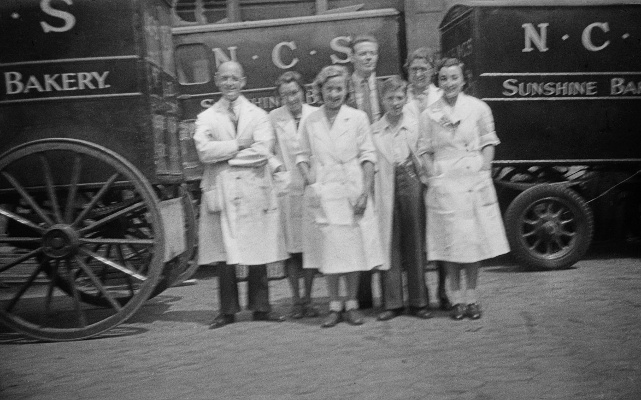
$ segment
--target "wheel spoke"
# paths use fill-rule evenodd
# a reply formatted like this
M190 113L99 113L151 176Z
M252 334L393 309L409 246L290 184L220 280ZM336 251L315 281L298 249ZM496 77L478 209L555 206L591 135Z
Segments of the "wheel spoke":
M38 266L19 290L8 305L6 309L6 313L10 313L22 296L28 289L30 287L37 276L42 270L42 265L38 263Z
M70 223L72 220L78 186L81 170L81 164L82 158L77 154L75 158L74 156L74 161L70 183L70 188L68 194L64 218L66 222Z
M559 251L564 249L564 244L563 244L559 235L555 235L553 240L556 245L558 246L559 250Z
M74 304L79 323L82 328L85 328L87 325L86 317L81 307L80 299L78 291L75 284L74 276L75 274L73 273L70 261L66 258L67 275L68 283L72 291L73 298L74 300Z
M127 248L128 247L132 253L125 257L126 260L130 260L135 258L140 260L144 260L142 259L141 254L146 252L149 250L145 248L139 250L135 249L131 244L127 244Z
M41 227L37 225L29 220L20 216L1 207L0 208L0 215L2 215L6 217L14 220L35 230L40 233L44 234L45 230Z
M114 213L83 228L78 231L81 235L94 230L99 227L113 220L145 206L144 202L139 202L128 207L124 209Z
M0 269L0 273L5 271L19 264L40 253L41 249L39 248L38 248L24 255L23 255L7 264L3 265Z
M541 242L541 239L539 238L537 238L533 244L529 246L530 251L531 250L535 250L538 247Z
M119 173L114 173L108 180L98 192L94 195L89 204L86 205L71 225L74 226L78 225L85 217L89 211L93 209L99 200L100 200L113 184L119 176Z
M81 257L76 256L75 258L77 263L84 272L90 279L103 296L105 297L116 311L120 311L121 307L115 300L107 290L103 287L102 283L91 270L82 260Z
M151 246L155 243L153 239L132 239L124 238L120 239L102 238L87 238L83 239L80 239L80 243L84 243L91 244L91 243L98 244L107 244L114 245L123 244L138 245Z
M53 225L53 221L49 218L35 201L26 191L18 181L10 174L6 172L2 172L2 174L20 194L22 197L32 208L40 217L43 221L49 225Z
M55 218L57 223L63 223L63 221L58 202L55 192L53 179L48 161L42 153L39 156L42 166L45 179L46 187L48 195Z
M112 261L101 256L86 249L80 248L79 251L84 254L90 256L100 262L124 273L129 276L133 277L141 281L148 280L145 276L141 275L136 272L129 269L122 265L117 264Z
M122 248L119 244L118 246L116 246L117 251L120 262L124 265L126 265L126 263ZM134 296L135 292L132 280L129 276L126 276L127 283L130 294L130 296Z
M4 237L0 236L0 243L39 243L43 240L41 238L25 237Z
M60 261L56 260L51 272L51 278L48 283L47 294L45 302L45 316L49 315L53 292L55 286L55 282L58 277L57 276Z

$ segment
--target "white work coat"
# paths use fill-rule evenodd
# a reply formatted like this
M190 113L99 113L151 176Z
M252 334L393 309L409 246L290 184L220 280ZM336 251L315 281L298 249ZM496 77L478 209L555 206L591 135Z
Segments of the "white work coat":
M241 96L237 130L234 126L227 109L229 103L223 99L198 115L194 139L200 160L205 164L201 185L203 193L199 225L199 265L224 261L229 264L257 265L275 262L287 258L280 220L278 200L273 184L271 171L276 167L277 162L272 153L274 137L267 113ZM237 138L254 140L250 147L239 151ZM211 203L215 203L219 206L212 210Z
M362 163L366 161L376 163L376 151L372 141L367 113L344 105L340 109L331 128L323 106L308 116L300 128L300 149L296 161L308 163L315 172L315 182L311 188L317 201L314 209L315 221L322 233L322 251L321 273L342 273L367 270L380 266L383 262L377 219L371 194L370 194L364 216L355 217L352 206L363 190L363 176Z
M460 93L453 108L442 99L429 106L421 115L419 125L422 134L419 145L419 154L428 153L433 157L432 175L429 179L426 196L427 216L427 247L428 261L439 260L462 263L472 263L507 253L509 248L490 171L480 170L483 164L482 147L489 145L496 145L500 143L494 129L494 123L490 107L480 99Z
M371 126L373 142L378 152L377 172L375 176L375 203L378 214L382 251L385 256L385 262L382 269L389 269L391 261L392 230L395 193L395 173L393 147L393 135L385 130L388 125L387 119L385 116ZM419 141L418 120L407 115L404 115L398 132L405 137L408 146L413 154L417 154Z
M287 193L279 198L281 207L281 218L285 235L286 246L289 253L301 253L305 247L303 268L319 268L318 244L320 240L320 231L313 221L312 213L307 204L309 200L305 193L305 187L303 178L296 164L296 155L299 150L299 144L298 129L294 118L285 105L270 112L270 117L276 138L275 153L278 159L282 161L290 175L290 182L287 188ZM299 126L317 108L304 103Z

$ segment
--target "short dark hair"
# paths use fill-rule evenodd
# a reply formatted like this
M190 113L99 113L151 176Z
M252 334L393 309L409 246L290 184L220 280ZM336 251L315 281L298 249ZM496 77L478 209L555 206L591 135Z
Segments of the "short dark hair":
M381 89L381 93L384 97L386 93L394 91L401 90L405 93L407 93L407 82L398 75L393 75L382 82Z
M369 42L376 44L377 46L379 45L378 41L374 36L370 35L358 35L356 36L350 40L349 45L353 53L356 45L360 43Z
M276 92L279 93L280 86L286 84L293 82L297 84L303 93L305 93L305 86L303 82L303 79L301 74L295 71L287 71L279 76L275 82Z
M435 63L434 53L428 48L426 47L420 47L412 52L408 57L404 66L408 70L411 64L415 60L423 60L429 64L430 66L434 67Z
M437 62L436 69L436 73L433 75L435 76L434 80L434 84L439 88L439 83L438 76L441 69L456 66L458 66L461 70L465 83L464 88L468 87L467 86L467 80L465 68L465 64L456 58L443 58Z

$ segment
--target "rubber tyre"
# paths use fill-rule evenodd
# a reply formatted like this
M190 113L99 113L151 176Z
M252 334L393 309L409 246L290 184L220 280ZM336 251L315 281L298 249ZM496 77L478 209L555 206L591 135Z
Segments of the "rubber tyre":
M506 230L512 253L520 263L529 268L554 270L568 268L577 262L585 255L591 244L594 227L592 211L580 195L571 189L560 185L542 184L526 190L517 196L511 203L505 213Z

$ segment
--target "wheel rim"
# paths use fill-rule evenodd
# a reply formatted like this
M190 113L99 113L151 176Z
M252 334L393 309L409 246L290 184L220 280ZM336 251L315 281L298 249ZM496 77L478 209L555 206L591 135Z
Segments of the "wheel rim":
M576 212L569 203L559 198L548 197L538 200L525 209L520 220L520 233L519 237L523 245L538 257L546 259L556 259L562 257L571 252L575 245L578 228Z
M149 296L160 278L164 245L162 222L155 193L142 174L126 160L106 148L76 140L53 139L34 142L20 146L0 156L0 193L11 202L0 206L0 212L12 226L0 241L5 250L0 261L0 320L15 329L30 336L46 340L72 340L96 335L117 325L132 315ZM98 309L89 304L98 298L106 308Z

